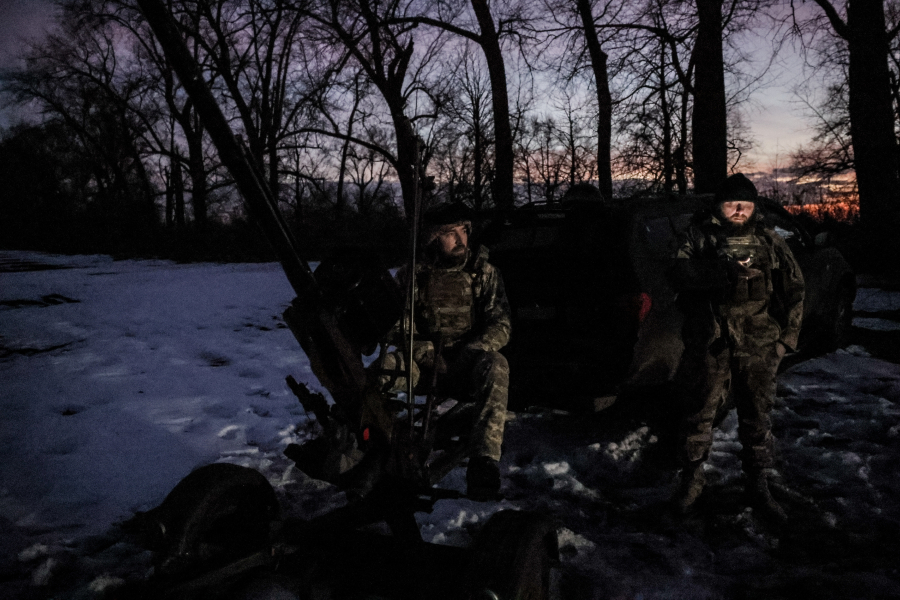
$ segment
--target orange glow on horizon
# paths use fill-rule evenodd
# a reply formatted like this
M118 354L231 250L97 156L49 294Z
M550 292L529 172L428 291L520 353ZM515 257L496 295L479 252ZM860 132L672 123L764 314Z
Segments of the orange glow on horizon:
M848 198L841 200L828 201L820 203L814 203L799 205L788 205L784 207L785 209L793 214L805 214L817 221L821 222L827 219L830 219L841 222L852 222L858 220L859 212L859 202L858 197L854 194L852 198Z

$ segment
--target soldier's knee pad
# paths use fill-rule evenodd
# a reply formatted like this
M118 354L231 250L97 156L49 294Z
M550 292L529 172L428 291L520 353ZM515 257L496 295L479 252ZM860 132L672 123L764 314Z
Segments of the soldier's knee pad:
M683 446L683 460L684 460L690 463L694 462L705 461L708 457L711 444L705 442L689 441Z
M487 370L496 372L501 371L509 373L509 366L506 357L500 353L495 351L489 351L491 352L486 352L482 360L487 366Z

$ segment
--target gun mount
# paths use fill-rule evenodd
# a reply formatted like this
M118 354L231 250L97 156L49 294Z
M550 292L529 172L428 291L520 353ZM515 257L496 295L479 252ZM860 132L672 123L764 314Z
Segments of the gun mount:
M249 578L276 572L292 577L303 597L322 596L316 591L326 584L334 597L361 597L363 588L400 598L548 598L549 570L557 555L555 525L549 517L507 510L495 514L470 550L424 544L414 514L431 510L437 500L458 497L458 493L432 487L467 455L464 434L457 443L442 424L458 425L467 421L465 403L442 412L432 397L422 406L411 397L398 404L369 390L362 359L403 315L402 297L388 271L356 255L323 262L313 274L262 175L263 171L232 131L186 45L178 25L161 0L138 0L139 6L170 63L192 101L223 162L231 174L252 218L270 243L296 295L284 317L309 360L313 373L335 400L333 406L288 376L288 384L305 408L323 425L324 435L302 446L290 446L284 453L310 476L333 482L348 492L348 505L311 521L281 519L273 489L258 472L234 465L214 464L199 468L181 481L158 508L137 516L130 524L157 554L157 575L147 592L150 597L205 598L230 593ZM358 531L362 525L384 520L394 535L388 539Z

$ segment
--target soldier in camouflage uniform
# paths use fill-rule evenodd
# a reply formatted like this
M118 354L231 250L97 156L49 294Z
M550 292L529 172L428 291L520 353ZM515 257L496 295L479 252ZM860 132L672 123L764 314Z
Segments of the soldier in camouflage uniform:
M684 515L700 496L704 485L703 463L708 457L712 441L712 426L717 410L731 392L737 409L742 466L747 479L746 488L750 505L783 523L787 516L769 492L767 475L773 467L773 440L769 413L774 405L776 371L785 351L795 351L803 312L804 283L798 264L784 240L772 230L764 227L755 203L758 194L753 184L740 173L729 177L716 193L713 211L695 218L681 240L675 256L673 272L680 305L685 315L683 335L685 350L676 378L682 404L682 471L680 484L674 498L675 508Z
M468 209L461 205L442 204L424 214L422 257L415 265L415 297L414 316L416 340L413 350L412 379L418 389L427 388L436 380L438 394L475 402L478 413L469 436L470 458L467 473L467 493L473 499L495 498L500 488L499 462L505 422L509 380L509 368L506 358L498 351L508 343L511 327L510 312L500 272L487 261L488 251L483 247L470 248L468 241L471 225ZM406 391L406 375L390 377L384 374L394 369L405 374L404 352L397 350L386 355L377 383L383 391ZM407 289L410 274L408 265L400 269L397 276L401 289ZM398 349L406 346L398 326L394 341Z

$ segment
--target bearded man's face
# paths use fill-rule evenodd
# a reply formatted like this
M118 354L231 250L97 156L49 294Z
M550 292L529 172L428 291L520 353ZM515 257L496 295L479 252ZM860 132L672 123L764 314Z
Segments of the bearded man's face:
M438 246L441 256L445 258L458 258L464 256L466 252L468 243L468 234L467 227L462 224L443 229L437 237Z
M721 203L720 208L723 218L737 228L746 224L754 213L755 207L755 203L744 200L736 200L732 201L726 201Z

